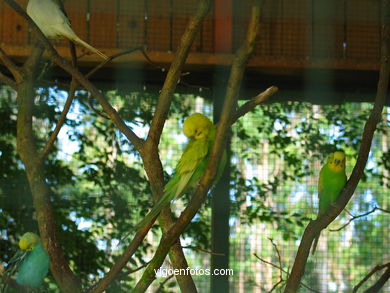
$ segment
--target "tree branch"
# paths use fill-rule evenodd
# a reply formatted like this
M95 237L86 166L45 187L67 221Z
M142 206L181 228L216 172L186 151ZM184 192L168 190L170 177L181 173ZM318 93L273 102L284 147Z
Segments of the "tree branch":
M85 77L88 78L91 76L101 68L108 63L113 60L117 58L125 55L130 54L136 51L140 51L145 58L149 64L157 68L161 69L161 67L160 67L153 62L149 57L145 51L144 47L139 46L122 52L120 52L108 57L108 58L104 60L89 72L87 73Z
M62 111L55 127L55 128L51 134L43 150L40 152L39 157L39 162L43 162L44 158L47 156L55 141L62 127L66 120L67 113L68 113L72 103L75 96L75 88L76 84L72 79L70 90Z
M17 83L12 79L8 77L1 72L0 73L0 82L1 82L10 86L15 90L17 89Z
M226 254L222 253L219 253L211 251L212 250L207 250L199 246L185 246L182 248L187 249L191 249L196 250L212 255L220 256L224 256Z
M125 266L145 237L153 224L153 221L148 223L142 228L138 231L132 241L126 249L125 251L115 263L113 267L109 271L101 280L90 289L89 288L88 293L100 293L105 291L110 284L117 276Z
M183 35L182 36L179 45L167 74L163 87L161 91L146 142L145 142L143 150L141 154L146 172L151 186L153 199L156 204L163 194L164 183L163 169L158 151L158 146L163 126L167 117L173 94L175 90L190 49L203 21L210 10L211 0L201 0L195 13L190 20ZM185 258L181 245L180 240L177 238L169 253L172 265L176 269L187 268L188 264ZM162 210L158 218L161 228L165 234L174 223L174 219L171 211L168 206ZM196 287L191 275L175 275L182 292L197 292Z
M278 88L275 86L271 86L261 93L254 97L239 108L236 111L236 112L232 118L230 123L233 124L240 118L260 104L266 101L272 95L278 91Z
M164 180L162 164L158 152L158 142L162 129L158 130L158 127L163 127L171 101L172 95L176 87L181 71L189 52L191 46L200 26L208 12L211 4L210 0L202 0L199 5L197 11L190 21L185 32L182 37L179 47L167 75L158 103L147 140L139 150L144 164L144 168L148 177L151 186L154 202L157 202L163 193ZM184 268L188 267L179 240L177 240L172 248L170 255L172 263L175 268ZM159 220L164 233L172 226L174 222L172 214L168 207L160 213ZM196 288L191 276L182 276L178 275L177 278L181 290L187 292L196 292ZM103 278L91 292L102 292L109 284L120 270L116 270ZM121 262L128 261L135 251L134 249L131 254L128 250L121 258ZM155 220L140 229L143 231L148 231ZM138 243L137 237L131 241L130 247L135 243ZM147 54L143 55L148 59Z
M373 213L378 210L379 210L385 213L389 213L390 215L390 211L378 207L374 207L372 210L362 214L355 216L354 216L350 214L352 218L349 219L345 224L338 228L334 229L329 229L329 231L334 232L339 231L343 229L347 226L353 221L362 217L368 216L369 215Z
M254 252L254 256L258 259L264 263L265 263L272 266L277 269L284 273L288 276L289 274L289 272L282 268L281 265L277 265L273 263L267 261L260 257L255 253ZM301 286L302 286L312 292L319 293L321 293L320 292L311 288L305 284L306 283L301 282ZM278 284L282 283L280 282L276 283ZM275 288L271 289L274 290L274 289ZM284 279L283 280L284 282Z
M35 143L35 138L33 132L32 122L34 102L34 78L36 75L36 65L43 52L42 48L36 47L23 67L23 78L18 85L17 96L18 109L17 126L17 150L20 157L24 164L31 191L41 238L45 249L49 254L51 261L51 271L54 277L62 291L68 293L76 293L80 291L80 283L70 269L62 250L58 243L54 212L51 205L50 198L50 189L45 180L43 165L38 160L38 154Z
M372 275L378 271L383 270L381 269L388 268L385 272L381 277L375 284L365 291L366 292L378 292L378 291L390 277L390 262L385 264L375 266L361 281L354 287L352 293L356 293L361 286L368 280L369 280ZM368 291L370 290L374 290L374 288L379 289L375 291ZM385 280L381 278L386 278ZM379 287L376 286L381 286Z
M0 58L4 64L12 74L14 76L16 83L20 82L22 79L22 69L15 64L12 60L0 46Z
M386 270L374 285L373 285L365 291L363 292L366 293L375 293L379 292L379 291L385 284L390 278L390 265L389 267L388 265Z
M279 250L277 246L274 242L272 238L267 238L271 241L272 245L273 245L278 257L279 266L282 267L282 265L281 256ZM283 281L282 271L280 271L280 280Z
M286 287L284 292L288 293L297 292L299 287L300 281L304 273L305 267L313 240L320 231L325 228L340 214L351 198L359 181L362 176L367 162L368 156L371 146L373 136L380 119L387 93L390 67L389 65L390 59L389 43L390 39L390 0L383 0L383 6L381 10L384 14L383 19L381 53L381 64L376 99L371 113L364 127L361 144L357 161L350 177L346 185L342 191L337 201L331 206L327 212L315 220L309 223L304 232L294 263L291 273L287 281Z
M156 146L159 144L160 137L167 117L174 91L181 75L181 71L189 53L191 46L202 23L209 11L211 6L211 0L201 0L197 10L193 18L192 18L187 26L185 31L181 38L180 43L174 57L168 72L162 89L158 101L146 142Z
M51 44L46 38L36 25L31 19L17 3L13 0L4 0L9 5L18 13L27 20L32 28L37 34L43 45L48 52L51 59L59 66L74 77L86 90L90 91L93 96L97 99L102 106L104 111L105 111L116 126L128 139L135 147L139 152L141 149L143 144L143 140L138 137L124 122L120 117L116 110L111 106L100 91L73 66L70 63L60 56L58 54Z
M164 281L159 284L159 287L153 292L157 293L161 292L161 291L167 282L172 278L173 278L174 275L171 275L167 277Z
M155 269L159 268L162 264L173 243L177 240L201 206L211 185L217 169L217 163L221 158L223 149L226 142L228 130L232 115L232 111L236 102L238 90L240 86L246 63L254 49L255 40L257 35L259 25L260 5L260 0L255 0L253 7L251 20L246 41L238 51L233 63L228 87L222 112L221 119L218 124L215 140L211 151L211 155L205 173L200 181L196 190L188 205L174 225L162 236L160 243L154 256L133 291L134 292L144 292L149 286L155 278Z

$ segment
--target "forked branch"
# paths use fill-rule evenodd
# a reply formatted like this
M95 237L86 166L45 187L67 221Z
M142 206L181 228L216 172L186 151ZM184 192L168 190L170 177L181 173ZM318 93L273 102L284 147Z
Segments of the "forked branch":
M382 28L381 59L380 73L375 102L371 113L364 127L362 139L356 164L346 185L339 196L338 200L333 204L327 212L317 219L309 223L305 230L301 240L291 273L287 281L286 287L284 292L289 293L297 292L300 284L301 279L304 273L311 246L314 239L322 229L326 228L343 210L351 198L363 174L367 161L372 142L373 135L381 118L383 108L387 93L390 68L390 48L389 44L390 40L390 0L382 0L383 6L381 10L384 14L382 18L383 23Z

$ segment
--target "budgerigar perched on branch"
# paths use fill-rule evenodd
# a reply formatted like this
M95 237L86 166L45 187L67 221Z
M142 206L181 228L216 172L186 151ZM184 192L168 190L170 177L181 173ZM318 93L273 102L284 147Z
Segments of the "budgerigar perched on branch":
M31 288L39 288L48 272L50 264L49 256L43 247L40 239L38 235L31 232L27 232L20 238L19 245L20 249L10 261L5 273L6 277L11 277L16 271L16 281L19 285Z
M70 22L62 8L61 0L29 0L27 7L27 13L33 20L47 38L52 39L62 38L66 38L81 45L91 51L97 54L103 58L108 60L108 57L104 54L81 39L74 32L71 27Z
M199 113L195 113L185 119L183 126L183 132L190 139L184 150L182 155L177 164L173 176L165 186L163 196L141 222L136 225L137 230L142 227L153 218L159 214L161 210L169 204L172 199L180 197L182 194L195 187L205 172L213 143L215 138L215 127L211 121L205 116ZM224 152L218 166L217 173L215 180L216 182L218 180L222 173L226 163L226 150Z
M322 215L329 209L330 205L336 201L341 191L344 187L346 183L347 179L345 171L346 159L344 151L336 151L330 155L327 159L326 164L322 168L320 172L318 184L318 192L319 202L318 217ZM315 252L316 248L320 235L318 235L314 241L312 250L312 254L316 253Z

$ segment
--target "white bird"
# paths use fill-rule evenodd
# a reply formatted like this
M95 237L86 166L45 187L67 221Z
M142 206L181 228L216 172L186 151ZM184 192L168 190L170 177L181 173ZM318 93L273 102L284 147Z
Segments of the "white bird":
M108 60L108 57L104 54L81 39L77 36L70 26L70 22L65 13L58 2L51 0L29 0L27 7L27 13L33 20L40 29L45 36L50 39L55 39L59 38L64 37L81 45L91 51L97 54L103 58Z

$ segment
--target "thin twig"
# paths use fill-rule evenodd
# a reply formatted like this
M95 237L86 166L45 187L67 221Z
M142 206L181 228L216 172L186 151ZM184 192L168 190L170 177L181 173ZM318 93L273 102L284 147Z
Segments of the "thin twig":
M261 258L262 257L260 257L255 253L254 252L254 256L261 261L276 268L281 271L287 274L287 271L285 270L281 267L273 263Z
M279 266L282 267L281 255L280 254L279 250L277 246L274 242L272 238L268 238L271 242L277 254L278 258ZM280 279L283 280L282 271L280 271Z
M358 284L354 287L352 293L356 293L359 288L375 273L385 268L390 268L390 262L387 263L382 265L378 265L373 268Z
M92 102L92 97L89 95L87 99L87 102L90 108L91 109L99 116L105 119L111 120L109 119L111 118L104 113L105 112L100 111L97 109L95 107Z
M390 211L388 210L383 209L378 207L374 207L371 211L355 216L354 216L350 214L352 216L345 224L340 227L336 229L329 229L329 231L334 232L339 231L343 229L347 226L353 221L362 217L364 217L373 213L378 210L383 212L385 213L389 213L390 215Z
M120 52L111 56L110 55L108 59L106 59L99 64L84 76L87 78L88 78L94 74L97 71L109 62L119 57L130 54L136 51L140 51L145 58L148 62L148 63L157 68L162 69L164 69L155 63L154 63L147 54L144 49L144 47L136 47L122 52Z
M184 246L181 248L188 249L192 249L196 250L212 255L220 256L224 256L226 254L222 253L217 253L210 250L207 250L202 248L198 246Z
M55 127L48 140L43 150L40 152L38 161L42 163L44 159L48 154L54 143L62 127L66 120L67 113L68 113L75 96L76 89L77 83L73 76L70 83L70 88L66 102ZM75 68L77 65L77 57L76 50L75 46L73 42L69 41L69 47L72 60L72 64ZM63 4L61 1L61 7ZM64 7L61 8L64 10Z
M175 276L173 275L171 275L167 277L164 281L160 283L158 288L156 289L155 293L161 292L161 291L167 282Z
M281 284L285 282L283 279L278 279L280 280L276 283L274 285L271 289L272 290L268 291L268 293L272 293L276 288L277 290L277 287Z
M145 226L137 232L133 239L126 249L124 253L116 260L114 265L105 276L101 279L91 288L86 292L91 293L99 293L104 291L109 285L113 280L117 278L117 276L126 265L128 261L141 243L152 226L154 222L152 221Z
M267 261L258 256L255 252L254 255L254 256L261 261L276 268L287 275L288 277L289 273L289 272L281 267L273 263ZM305 283L301 282L300 284L304 287L312 292L319 293L321 293L320 292L316 290L311 288L307 285Z
M22 79L22 69L13 62L12 60L0 46L0 58L4 64L10 71L14 77L16 81L16 82L20 82Z
M66 101L64 105L64 107L62 111L55 127L55 128L51 134L44 148L39 155L39 161L42 162L49 152L53 145L62 127L66 120L67 113L68 113L75 96L75 83L73 82Z
M17 83L12 79L8 77L1 72L0 73L0 81L10 86L15 90L17 89Z
M237 110L231 120L231 124L233 124L241 117L253 109L258 105L266 101L272 95L278 91L278 88L275 86L271 86L261 93L254 97L239 108Z
M121 278L127 276L136 272L144 268L148 265L150 261L148 262L147 262L138 267L137 268L124 271L122 273L121 272L117 278Z
M346 209L344 209L346 213L350 215L352 218L354 216L349 210L345 208Z

